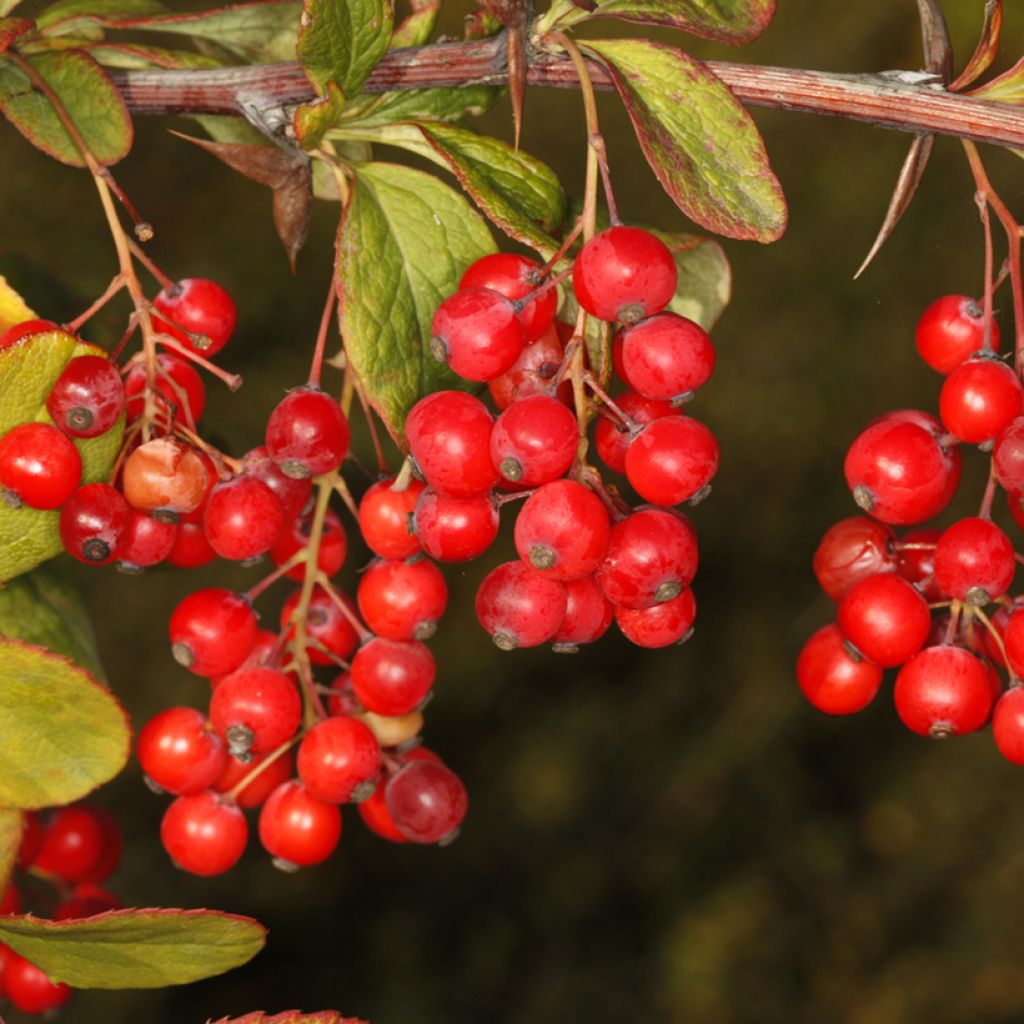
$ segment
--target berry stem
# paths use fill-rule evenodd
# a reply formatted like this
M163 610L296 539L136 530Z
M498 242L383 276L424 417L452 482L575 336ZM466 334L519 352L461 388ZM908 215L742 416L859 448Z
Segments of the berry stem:
M295 554L247 591L244 595L250 604L254 603L267 589L284 576L293 568L300 564L304 564L307 556L306 550L302 549Z
M290 748L299 742L305 732L301 730L296 735L276 749L267 757L242 777L236 785L224 795L224 799L234 803L241 792L258 777L272 764L285 754Z
M994 462L994 458L990 458L989 473L985 489L980 506L978 516L983 519L991 520L992 507L996 492L997 483ZM988 337L988 327L989 321L986 321L986 340Z
M364 643L374 636L361 621L352 609L341 597L325 573L318 571L316 575L316 581L332 600L349 622L358 635L360 643Z
M992 637L1001 653L1004 663L1009 667L1009 662L1003 638L987 614L979 607L975 607L971 609L971 614L980 621Z
M332 276L318 331L308 379L308 386L319 389L326 343L331 317L337 296L337 285Z
M983 193L976 191L975 198L983 228L984 240L983 316L984 320L983 349L989 352L993 351L992 340L993 304L994 285L993 278L993 242L988 203Z
M160 332L156 332L156 336L164 347L178 354L183 358L201 367L226 384L231 391L236 391L242 386L243 378L239 375L230 373L212 363L194 351L183 346L173 336Z
M125 281L123 275L119 273L112 280L103 294L92 303L89 308L72 321L64 325L69 333L77 334L83 325L87 322L119 292L125 287Z
M163 289L169 289L173 287L174 283L173 279L163 272L152 259L135 240L128 238L129 247L133 255L157 281Z
M541 280L551 273L560 260L564 258L584 228L583 217L578 217L572 229L564 239L558 249L539 271L535 272L537 279Z

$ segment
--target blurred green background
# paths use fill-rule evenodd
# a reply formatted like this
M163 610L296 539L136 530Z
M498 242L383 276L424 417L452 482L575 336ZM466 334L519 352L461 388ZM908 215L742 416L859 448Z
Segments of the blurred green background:
M715 332L720 367L692 409L717 431L724 457L712 497L694 513L702 544L697 635L684 648L642 653L613 636L571 659L541 652L497 653L471 618L475 582L512 551L507 540L480 564L449 572L454 604L432 645L441 671L424 738L467 780L472 806L461 839L448 849L393 847L368 834L350 813L340 850L326 866L282 876L254 849L228 877L200 881L172 869L156 838L165 801L146 791L135 765L98 797L120 813L128 837L124 865L111 882L129 905L211 906L254 915L270 927L268 949L247 968L193 987L138 993L81 993L63 1015L71 1022L186 1024L257 1009L334 1008L384 1024L436 1024L646 1020L732 1024L1021 1022L1024 1012L1024 772L1002 761L985 733L944 745L920 740L899 726L887 683L874 706L854 718L827 720L803 702L792 675L799 644L832 614L810 571L811 552L828 524L855 511L841 477L844 449L866 420L894 406L936 407L939 379L915 358L912 328L923 306L942 293L981 288L981 237L969 173L957 142L941 139L917 201L881 255L858 283L851 279L881 220L909 139L871 126L781 112L754 111L791 206L790 230L776 246L725 243L735 274L734 302ZM294 279L272 230L268 194L166 133L171 123L138 118L136 148L117 175L157 232L149 250L173 276L214 276L238 298L242 326L221 361L247 378L236 396L211 383L206 433L238 453L259 442L265 417L286 386L303 378L330 271L335 209L322 203ZM68 319L104 288L115 269L111 246L88 178L45 160L6 126L0 127L0 271L20 281L42 316ZM138 723L168 704L205 702L207 685L177 668L167 652L166 620L177 599L211 582L251 585L260 572L217 568L196 573L155 572L142 579L75 569L92 608L108 676ZM766 37L739 53L696 43L698 55L847 72L920 67L916 4L908 0L845 4L784 0ZM605 95L600 106L624 217L685 230L684 219L655 185L618 102ZM576 94L531 91L523 145L552 164L572 190L582 178L584 133ZM961 64L974 45L982 0L950 0L945 5ZM1023 215L1021 161L994 151L985 155L1008 202ZM1009 4L1001 69L1024 51L1024 9ZM984 466L976 455L964 480L962 510L977 505ZM509 107L503 101L476 127L509 136ZM464 10L451 10L445 25L456 32ZM636 31L608 22L602 34Z

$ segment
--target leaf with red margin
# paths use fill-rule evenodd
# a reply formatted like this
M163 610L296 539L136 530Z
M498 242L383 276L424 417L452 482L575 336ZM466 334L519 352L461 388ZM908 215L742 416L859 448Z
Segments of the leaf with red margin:
M102 67L83 50L61 50L26 58L55 93L92 154L101 165L118 163L130 150L133 136L131 119L120 94ZM35 89L26 73L9 60L0 61L0 112L36 147L64 163L78 167L86 166L83 158L48 99Z
M91 917L56 922L28 916L0 917L0 939L55 980L80 988L114 989L155 988L194 982L226 972L251 960L265 945L266 929L254 919L213 910L149 909L116 910Z
M24 820L24 814L21 810L12 808L0 808L0 897L2 897L16 863L23 832Z
M1024 105L1024 58L1020 59L1013 67L968 93L973 97L1014 105Z
M62 36L84 34L95 34L103 24L117 19L150 17L169 13L167 8L156 0L57 0L39 13L36 24L48 36Z
M971 84L991 66L998 52L1003 16L1003 0L986 0L983 25L979 41L972 56L961 73L948 87L950 91L961 91Z
M158 68L174 70L221 67L222 62L208 56L192 51L177 50L160 47L136 44L104 42L86 47L88 51L102 66L128 70Z
M392 31L391 48L418 46L427 43L435 25L441 6L441 0L410 0L411 13L404 18Z
M394 17L393 0L345 0L344 4L331 0L304 0L301 30L298 37L297 54L306 76L318 94L323 93L329 83L334 83L347 98L358 93L370 72L389 49Z
M695 35L722 43L736 45L749 42L760 36L772 21L776 7L775 0L602 0L593 5L577 4L582 8L590 10L589 14L569 16L569 23L603 17L611 17L635 23L660 25L683 30Z
M771 168L764 146L754 121L726 85L702 63L676 49L643 39L581 41L581 46L605 64L626 107L646 159L669 196L688 217L705 228L730 237L768 242L778 239L785 230L787 211L782 189Z
M271 1016L259 1011L247 1014L241 1017L231 1018L222 1018L215 1022L209 1020L208 1024L368 1024L363 1019L344 1017L336 1011L321 1011L307 1014L296 1010L289 1010Z
M32 20L20 18L0 18L0 54L5 51L21 36L32 30L35 26Z

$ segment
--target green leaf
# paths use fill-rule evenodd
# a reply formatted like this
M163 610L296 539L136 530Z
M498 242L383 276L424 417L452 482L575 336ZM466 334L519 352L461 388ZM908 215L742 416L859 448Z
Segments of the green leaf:
M287 1011L271 1016L258 1011L240 1017L232 1018L223 1018L209 1024L367 1024L360 1019L344 1017L336 1011L322 1011L306 1014L299 1011Z
M125 909L81 919L57 922L26 916L0 917L0 939L56 980L80 988L121 989L130 988L154 988L189 983L221 974L250 961L264 947L266 930L254 919L208 910L148 909Z
M332 0L305 0L303 7L303 27L299 33L297 53L299 61L317 93L322 94L330 82L336 84L347 97L354 96L360 89L370 72L387 51L390 44L394 13L392 0L347 0L343 3Z
M424 45L429 39L437 20L441 6L441 0L410 0L411 11L393 31L390 46L394 48L409 47Z
M476 116L485 112L492 106L500 92L496 87L469 86L465 88L441 88L366 94L349 101L340 122L343 130L376 127L402 121L456 121L468 115Z
M1017 105L1024 105L1024 57L1013 66L1013 67L968 93L973 97L998 102Z
M35 26L30 19L0 17L0 54L9 49L18 38L33 30Z
M130 730L127 716L115 698L84 669L42 647L31 646L16 640L0 640L0 806L34 809L74 802L117 775L127 762L130 751Z
M777 239L785 229L787 213L781 188L771 169L762 140L752 119L725 84L698 61L673 48L645 40L589 40L583 45L607 66L631 119L645 157L667 193L688 217L705 228L730 237L768 242Z
M667 245L674 256L679 277L678 290L668 306L669 310L696 322L709 332L731 300L732 280L731 269L721 245L715 240L693 234L664 232L656 229L650 229Z
M16 324L35 318L35 313L30 309L16 290L0 274L0 334L4 333L7 329Z
M4 892L16 863L23 832L24 822L24 814L20 809L10 808L0 808L0 896Z
M135 44L113 43L104 43L89 46L88 51L102 66L130 70L153 68L180 69L221 67L220 61L196 52Z
M64 50L26 58L54 91L92 154L101 165L115 164L130 151L133 136L131 121L120 94L99 64L84 51ZM53 107L43 94L35 90L27 74L12 62L0 60L0 110L27 139L46 153L71 166L84 166L83 159Z
M728 44L743 44L760 36L769 25L775 12L775 0L600 0L594 9L569 16L568 23L600 17L611 17L631 22L662 25L683 30L702 37Z
M436 360L429 350L432 317L439 303L454 291L463 272L475 260L495 250L485 223L462 196L430 174L406 167L382 163L356 165L356 180L340 225L337 253L341 297L342 329L346 353L364 385L369 399L398 443L404 444L403 426L406 413L420 397L435 390L469 386Z
M340 121L346 105L345 97L337 85L328 82L323 96L300 106L296 109L293 120L296 142L307 151L315 149L320 145L326 133Z
M86 609L76 588L51 568L41 568L34 572L24 575L0 589L0 638L13 639L44 647L53 653L65 656L100 679L104 677L96 649L96 640Z
M54 330L27 337L18 343L0 351L0 436L18 424L29 421L52 422L44 404L53 385L68 362L77 355L106 355L101 348L79 341L62 330ZM27 571L64 550L59 535L59 512L25 507L14 509L0 502L0 583ZM83 483L101 482L108 478L121 446L125 424L123 418L113 428L98 437L74 441L83 461Z
M36 24L50 36L75 34L83 30L85 25L99 25L125 18L144 18L168 13L166 7L155 0L60 0L41 11Z

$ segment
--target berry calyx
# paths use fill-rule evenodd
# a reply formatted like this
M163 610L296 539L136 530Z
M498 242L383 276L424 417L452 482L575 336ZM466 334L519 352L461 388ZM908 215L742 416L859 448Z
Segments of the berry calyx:
M515 402L502 412L494 424L490 439L491 461L503 478L525 487L535 487L556 479L568 471L576 455L578 443L578 430L575 416L561 401L547 395L535 395Z
M213 727L227 742L230 755L244 759L250 754L268 753L288 741L299 727L302 710L302 703L295 685L287 674L268 667L257 666L238 669L221 680L213 692L210 703L210 721Z

